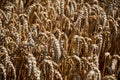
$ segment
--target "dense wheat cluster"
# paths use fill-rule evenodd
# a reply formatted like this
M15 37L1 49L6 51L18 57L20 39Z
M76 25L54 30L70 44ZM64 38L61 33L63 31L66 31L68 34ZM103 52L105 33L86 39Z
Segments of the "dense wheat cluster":
M0 80L120 80L120 0L0 0Z

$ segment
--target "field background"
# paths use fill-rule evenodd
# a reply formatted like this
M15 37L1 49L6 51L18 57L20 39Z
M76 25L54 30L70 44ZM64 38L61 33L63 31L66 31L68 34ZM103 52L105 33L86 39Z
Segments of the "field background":
M120 80L120 0L0 0L0 80Z

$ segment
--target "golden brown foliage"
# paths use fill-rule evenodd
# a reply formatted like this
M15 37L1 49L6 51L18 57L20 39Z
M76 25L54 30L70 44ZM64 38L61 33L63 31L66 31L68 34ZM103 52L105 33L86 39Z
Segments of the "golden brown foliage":
M120 0L0 0L0 80L110 80L120 80L120 11L119 7L120 7Z

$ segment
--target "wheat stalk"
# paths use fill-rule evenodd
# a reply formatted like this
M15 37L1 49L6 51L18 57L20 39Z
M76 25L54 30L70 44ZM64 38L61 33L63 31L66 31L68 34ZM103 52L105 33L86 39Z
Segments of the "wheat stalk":
M1 68L3 72L4 80L6 80L6 74L7 76L6 71L6 70L3 64L0 64L0 68Z

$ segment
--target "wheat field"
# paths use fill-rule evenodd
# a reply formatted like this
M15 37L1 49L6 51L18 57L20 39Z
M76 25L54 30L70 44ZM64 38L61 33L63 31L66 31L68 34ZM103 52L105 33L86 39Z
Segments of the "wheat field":
M0 80L120 80L120 0L0 0Z

